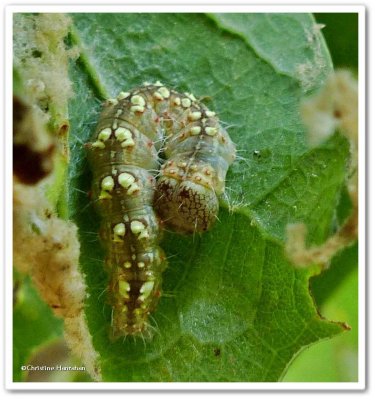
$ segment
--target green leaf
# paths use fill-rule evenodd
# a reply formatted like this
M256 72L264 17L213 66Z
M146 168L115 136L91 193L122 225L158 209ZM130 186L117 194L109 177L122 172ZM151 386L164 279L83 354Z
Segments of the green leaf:
M102 373L105 381L277 381L282 377L292 358L302 349L315 341L333 336L343 330L342 325L323 320L318 314L308 289L310 276L316 271L298 271L285 259L283 240L286 223L305 221L310 233L309 240L314 243L322 242L331 231L334 212L344 180L349 144L338 134L316 149L308 150L305 144L305 133L299 115L299 103L307 90L316 90L332 66L321 36L314 28L314 20L310 14L238 15L171 14L74 14L73 41L80 44L82 57L70 70L77 96L70 102L71 136L71 153L68 209L71 217L79 226L82 248L81 263L90 295L86 305L86 315L95 348L101 356ZM100 107L98 99L156 79L182 92L189 91L198 96L208 96L205 101L229 126L229 132L237 147L239 157L230 170L218 223L210 233L191 237L166 232L162 245L169 259L169 267L164 275L163 289L165 294L151 320L158 331L150 341L128 338L113 343L109 341L111 311L106 302L107 277L103 269L103 252L98 241L99 222L88 196L91 177L83 146L93 131Z
M212 19L217 22L218 26L242 37L252 50L256 52L260 59L265 60L277 73L284 74L292 78L299 79L298 66L311 64L311 66L315 65L317 72L311 85L312 87L323 83L331 67L330 57L323 39L320 35L315 35L312 17L308 14L288 13L281 14L275 13L262 14L264 13L253 14L250 19L249 14L233 14L229 13L212 15ZM317 64L319 59L322 64Z

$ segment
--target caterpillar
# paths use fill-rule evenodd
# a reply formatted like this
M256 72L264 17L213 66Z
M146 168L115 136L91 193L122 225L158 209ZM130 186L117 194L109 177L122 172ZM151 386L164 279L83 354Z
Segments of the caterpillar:
M152 84L146 83L127 92L121 92L116 99L109 99L105 103L96 128L88 144L88 158L93 174L92 193L94 197L96 210L101 217L100 236L106 252L105 265L109 275L109 301L112 308L112 337L142 334L148 326L148 315L156 306L161 293L162 273L166 266L165 254L159 245L161 237L161 225L171 227L176 231L182 233L200 232L209 229L216 217L218 210L218 195L223 192L227 169L235 157L235 147L225 130L220 125L215 113L210 111L191 94L181 94L158 83ZM155 173L160 167L159 154L162 150L167 158L160 170L157 183Z

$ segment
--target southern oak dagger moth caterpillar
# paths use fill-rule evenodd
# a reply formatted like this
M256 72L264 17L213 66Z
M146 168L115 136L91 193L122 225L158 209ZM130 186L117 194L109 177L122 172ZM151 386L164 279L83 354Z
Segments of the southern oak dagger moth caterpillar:
M100 237L106 251L105 265L110 276L109 290L110 296L109 300L113 310L112 323L113 337L141 334L148 326L148 315L155 308L161 293L162 273L166 266L164 253L159 245L162 224L180 233L203 232L210 228L216 219L218 208L218 196L224 191L225 177L230 164L234 161L236 151L233 143L214 112L209 110L190 93L181 94L157 82L153 84L146 83L127 92L121 92L116 99L110 99L105 102L99 121L88 147L88 156L93 174L93 192L96 208L101 217ZM166 159L160 169L159 152L164 153Z

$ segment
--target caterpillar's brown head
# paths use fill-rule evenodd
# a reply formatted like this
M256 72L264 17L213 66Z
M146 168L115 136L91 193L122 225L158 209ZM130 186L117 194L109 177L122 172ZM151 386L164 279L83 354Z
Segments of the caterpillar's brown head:
M155 205L158 213L167 227L173 228L176 232L185 233L203 232L208 230L216 220L219 205L216 193L211 189L207 187L189 180L181 180L170 177L162 177L158 182L155 200Z

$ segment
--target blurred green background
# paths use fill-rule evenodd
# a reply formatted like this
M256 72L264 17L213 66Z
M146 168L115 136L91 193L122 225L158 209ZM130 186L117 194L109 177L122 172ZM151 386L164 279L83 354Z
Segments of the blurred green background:
M317 22L325 25L323 33L331 54L333 62L335 68L349 68L356 74L358 70L358 14L354 13L319 13L314 15Z

